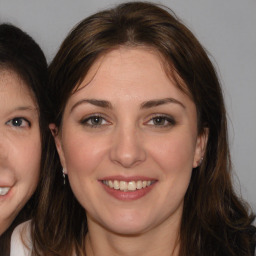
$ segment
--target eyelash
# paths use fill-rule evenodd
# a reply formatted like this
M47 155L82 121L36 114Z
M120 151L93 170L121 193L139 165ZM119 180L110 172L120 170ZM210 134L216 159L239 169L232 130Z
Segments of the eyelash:
M168 115L158 114L157 114L152 117L151 117L149 121L147 121L147 125L148 124L155 127L156 128L165 128L170 126L174 126L176 123L175 119L172 117ZM152 123L154 124L149 124L150 121L154 122L154 120L157 121L155 120L160 119L160 121L164 121L164 124L160 124ZM167 125L166 123L167 121Z
M157 114L155 115L149 119L150 120L144 123L147 124L156 128L165 128L170 126L174 126L176 123L175 119L172 117L167 115ZM103 116L99 114L95 114L85 118L80 121L81 124L91 128L99 128L103 126L110 124L110 122L106 120ZM158 120L157 119L161 121L164 121L164 124L157 124L153 122ZM93 124L92 121L96 121L97 118L98 120L99 124ZM149 124L152 120L153 124ZM167 125L166 123L167 121Z
M24 123L22 122L27 122L25 123L29 126L27 127L31 127L31 122L29 122L26 118L22 117L17 117L13 118L10 120L6 122L6 124L16 128L24 128L27 126L22 124ZM17 124L19 125L15 125L14 123L16 120L16 124ZM20 122L21 120L21 124Z
M91 128L99 128L108 124L110 123L107 121L106 120L102 115L96 114L94 115L90 115L92 116L86 117L87 118L81 120L80 123L83 125L87 126ZM94 122L97 117L99 119L101 123L99 124L92 124L94 123L89 124L89 120L91 123L94 118ZM105 120L106 124L102 124L102 120L104 122Z

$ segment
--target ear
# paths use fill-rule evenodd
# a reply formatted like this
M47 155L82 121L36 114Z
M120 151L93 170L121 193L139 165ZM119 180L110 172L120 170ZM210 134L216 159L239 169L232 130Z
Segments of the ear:
M62 146L61 137L61 133L60 135L59 130L57 126L53 123L49 124L49 129L50 129L55 141L56 148L61 162L61 164L63 168L65 174L68 174L65 172L67 172L65 160L65 158Z
M195 151L193 164L193 168L199 167L204 157L205 152L207 144L208 138L209 130L208 128L204 128L204 131L200 134L199 134L197 138Z

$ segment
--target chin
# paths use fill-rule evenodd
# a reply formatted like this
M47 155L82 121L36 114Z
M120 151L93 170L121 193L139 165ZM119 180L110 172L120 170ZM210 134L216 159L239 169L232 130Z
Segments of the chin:
M145 233L147 230L147 228L141 226L135 225L137 226L131 225L125 225L121 227L122 226L115 226L117 225L111 227L107 227L110 232L122 236L139 236L141 234Z
M114 216L112 215L110 219L104 221L103 226L110 231L117 234L125 236L135 236L143 233L150 229L152 225L150 220L145 219L145 216L141 215L142 216L135 215L137 216L125 214L125 216Z

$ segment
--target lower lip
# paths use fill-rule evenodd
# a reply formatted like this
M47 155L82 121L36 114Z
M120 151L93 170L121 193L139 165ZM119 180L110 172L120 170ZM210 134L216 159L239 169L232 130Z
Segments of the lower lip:
M116 190L112 188L109 187L101 182L106 192L115 198L119 200L127 201L136 200L141 198L148 194L153 188L157 182L156 182L149 186L145 188L140 189L133 191L129 191L125 192L120 190Z
M0 195L0 202L5 200L9 199L10 196L11 198L12 192L12 188L9 188L11 189L7 192L8 193L4 195Z

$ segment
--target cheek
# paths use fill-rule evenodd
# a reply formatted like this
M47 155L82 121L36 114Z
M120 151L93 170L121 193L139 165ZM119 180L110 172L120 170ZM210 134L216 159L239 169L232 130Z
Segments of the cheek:
M99 166L103 162L106 155L106 144L104 143L104 139L94 138L87 136L72 136L72 141L68 138L63 136L62 145L64 156L69 182L73 192L80 203L85 209L89 209L93 207L93 203L95 196L95 192L94 188L98 182L97 178Z
M31 192L32 194L35 189L38 181L40 171L41 155L41 145L40 134L32 139L28 142L27 140L25 145L18 155L19 158L21 163L20 164L20 171L19 175L21 180L23 180L24 184L28 187L29 187L29 191L33 191Z
M158 201L163 205L166 212L173 211L173 209L177 209L181 203L182 203L190 181L193 167L193 158L195 150L194 140L192 136L186 136L183 134L175 134L175 136L171 136L165 140L155 140L154 145L150 147L151 149L150 153L152 158L153 158L154 162L161 171L160 178L160 185L157 189Z
M169 173L173 173L177 172L179 173L185 171L192 170L193 161L195 152L195 144L193 135L188 136L184 133L178 134L176 132L175 136L171 136L156 140L153 140L149 149L151 155L158 164L166 173L167 176Z
M37 187L40 172L41 154L41 141L39 132L32 136L21 138L16 139L16 143L12 143L12 150L10 153L10 160L14 163L13 167L15 178L17 181L14 187L14 195L9 205L9 210L12 211L12 216L16 216L32 195Z
M72 141L68 139L64 139L62 144L66 166L69 177L74 175L83 176L88 176L92 174L97 167L103 160L106 155L106 143L104 143L104 139L100 138L93 138L89 136L84 137L78 136L72 136Z

